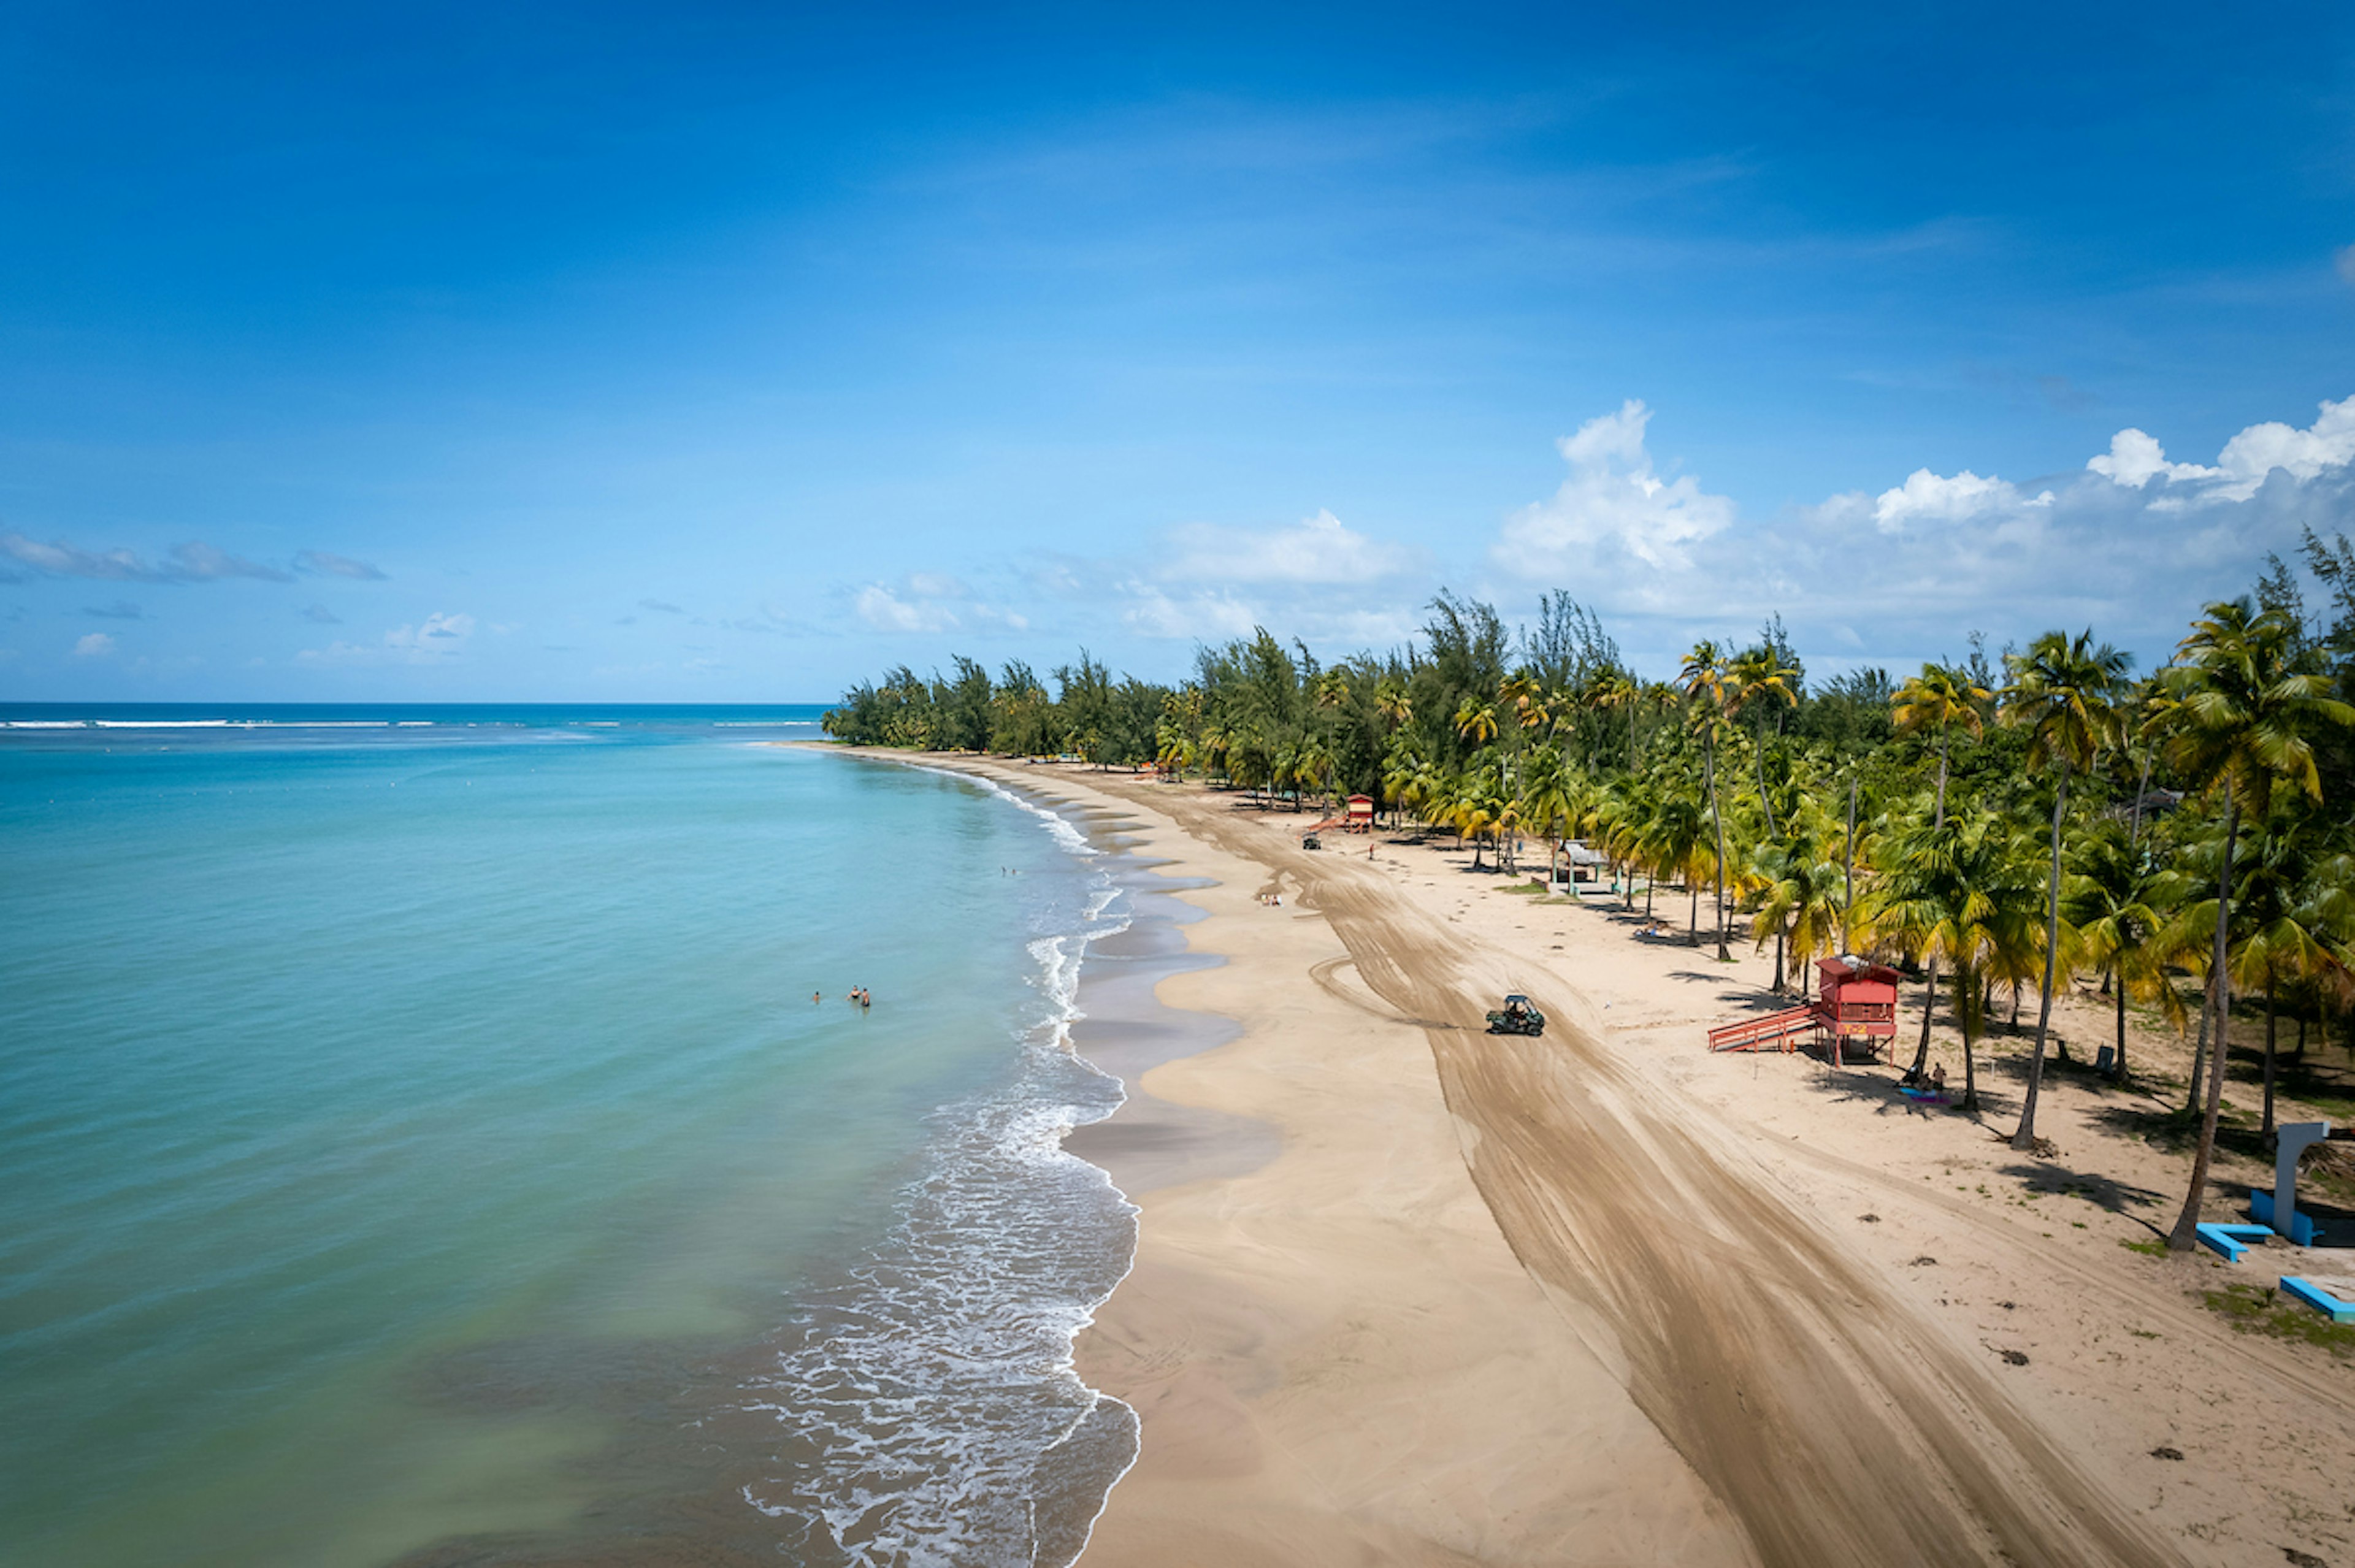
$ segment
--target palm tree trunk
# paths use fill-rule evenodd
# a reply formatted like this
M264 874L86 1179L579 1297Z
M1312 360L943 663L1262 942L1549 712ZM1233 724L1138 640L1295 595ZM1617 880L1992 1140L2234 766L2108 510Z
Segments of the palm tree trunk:
M1841 914L1841 938L1839 953L1844 955L1851 951L1851 914L1853 902L1855 827L1859 777L1852 772L1848 809L1845 859L1845 889ZM1806 992L1806 982L1803 976L1802 994Z
M2130 837L2130 850L2138 849L2139 837L2144 798L2147 793L2152 757L2150 751L2147 750L2141 766L2137 796L2133 811Z
M1763 817L1768 840L1772 841L1778 837L1774 818L1764 763L1764 725L1762 718L1758 730L1754 750L1754 761Z
M2269 1140L2274 1136L2275 1123L2276 1014L2273 987L2269 976L2264 995L2265 1031L2263 1067L2264 1103L2260 1136Z
M2038 1024L2020 1121L2011 1141L2016 1150L2031 1150L2036 1141L2034 1125L2056 976L2058 908L2061 888L2062 824L2068 790L2069 763L2065 753L2062 756L2051 825L2046 948Z
M1698 948L1697 905L1698 900L1698 884L1692 883L1688 876L1689 905L1689 947Z
M1974 1033L1971 1024L1970 1004L1964 994L1966 986L1976 986L1978 982L1958 968L1955 978L1955 1008L1962 1029L1966 1081L1964 1096L1958 1108L1967 1113L1978 1110L1975 1072Z
M2196 1114L2201 1104L2214 999L2212 976L2204 986L2200 997L2201 1005L2190 1077L2190 1090L2185 1107L2186 1115Z
M2204 1112L2185 1205L2167 1243L2171 1252L2188 1253L2197 1244L2197 1232L2213 1153L2228 1050L2230 1007L2228 942L2232 876L2240 811L2232 780L2226 775L2227 832L2220 866L2216 925L2211 960L2211 984L2215 993L2214 1012L2216 1020L2214 1059L2209 1079Z
M1778 928L1775 938L1775 956L1774 976L1771 989L1774 994L1780 995L1786 990L1786 979L1785 961L1785 933Z
M1710 797L1716 848L1714 903L1719 962L1732 962L1727 944L1726 914L1724 895L1725 842L1713 769L1713 733L1705 735L1705 772Z
M1914 1061L1901 1081L1909 1083L1918 1083L1926 1072L1938 979L1936 956L1933 954L1927 961L1921 1031Z
M2126 1081L2126 987L2122 974L2118 978L2115 989L2115 1051L2112 1075L2113 1081L2122 1084Z

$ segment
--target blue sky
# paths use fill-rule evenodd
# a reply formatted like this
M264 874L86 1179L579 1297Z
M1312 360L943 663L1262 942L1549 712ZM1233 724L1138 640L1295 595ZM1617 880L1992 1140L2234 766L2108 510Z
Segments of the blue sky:
M1667 23L1618 7L1241 9L644 6L151 8L11 6L0 42L0 696L16 699L807 699L896 661L1066 659L1081 645L1139 674L1177 676L1197 643L1264 623L1332 655L1399 642L1442 584L1528 616L1550 587L1588 601L1654 675L1698 635L1743 636L1779 610L1814 668L1894 665L2085 623L2154 662L2202 599L2236 592L2304 527L2355 531L2355 13L2343 6L1691 8Z

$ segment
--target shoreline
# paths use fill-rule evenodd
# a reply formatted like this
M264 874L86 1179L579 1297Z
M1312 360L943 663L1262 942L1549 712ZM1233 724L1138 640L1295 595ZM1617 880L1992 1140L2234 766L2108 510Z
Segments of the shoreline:
M1165 1006L1234 1020L1231 1040L1147 1065L1109 1125L1135 1106L1222 1112L1278 1129L1276 1157L1240 1169L1142 1170L1114 1150L1106 1168L1140 1212L1131 1272L1080 1336L1075 1361L1085 1382L1138 1411L1137 1459L1113 1488L1082 1561L1090 1565L1560 1559L1561 1541L1582 1536L1604 1561L1643 1560L1666 1544L1676 1561L1705 1564L1752 1561L1722 1510L1637 1410L1604 1357L1560 1329L1553 1310L1496 1228L1473 1184L1421 1031L1332 972L1348 954L1283 882L1188 833L1151 807L1064 773L961 756L946 763L1115 824L1121 845L1199 883L1171 894L1202 912L1182 929L1190 952L1223 961L1167 975L1154 986ZM1321 1068L1315 1042L1337 1032L1371 1045L1355 1080L1305 1115L1299 1103ZM1498 1425L1543 1426L1561 1408L1581 1412L1576 1451L1498 1438ZM1371 1380L1296 1369L1302 1354L1380 1369ZM1383 1132L1383 1180L1367 1188L1367 1123ZM1252 930L1252 896L1265 889L1286 898ZM1172 1360L1173 1344L1205 1352Z

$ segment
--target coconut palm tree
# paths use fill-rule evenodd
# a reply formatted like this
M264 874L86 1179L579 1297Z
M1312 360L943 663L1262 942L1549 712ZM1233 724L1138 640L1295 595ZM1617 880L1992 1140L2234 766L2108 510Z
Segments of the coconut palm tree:
M1974 808L1940 821L1916 822L1891 837L1887 848L1890 864L1876 890L1868 918L1877 932L1899 944L1911 957L1941 957L1950 969L1954 1008L1964 1037L1965 1091L1960 1109L1977 1110L1974 1047L1985 1022L1986 994L1990 974L2007 953L2034 941L2034 874L2023 868L2005 824L1991 812Z
M2259 610L2245 598L2211 604L2179 647L2176 664L2161 675L2165 700L2159 707L2168 762L2207 799L2221 804L2225 827L2219 862L2211 967L2216 1065L2211 1072L2186 1202L2169 1238L2169 1250L2184 1253L2195 1246L2219 1119L2230 1011L2228 944L2236 846L2244 814L2262 824L2268 814L2276 788L2285 786L2318 803L2323 788L2308 731L2318 723L2355 724L2355 708L2330 696L2328 677L2300 667L2296 656L2299 628L2281 609Z
M1589 701L1599 711L1605 713L1624 711L1627 717L1629 746L1627 766L1631 771L1636 766L1636 721L1637 711L1644 699L1644 687L1625 670L1614 668L1597 679L1590 694Z
M2277 997L2283 987L2311 979L2339 978L2339 961L2328 945L2329 932L2310 888L2315 872L2328 854L2328 826L2296 802L2278 806L2236 875L2234 924L2239 933L2232 944L2231 977L2237 986L2260 992L2265 1010L2261 1136L2272 1137L2275 1120Z
M1582 780L1555 749L1549 746L1537 749L1529 760L1522 783L1521 795L1526 819L1549 844L1548 877L1550 881L1561 841L1571 829Z
M1766 838L1778 837L1764 770L1766 720L1774 706L1796 707L1798 670L1783 667L1774 649L1764 645L1749 649L1733 658L1725 668L1725 683L1731 697L1730 713L1756 713L1754 758L1757 771L1757 786Z
M1785 838L1761 848L1754 862L1762 875L1761 901L1754 917L1756 945L1763 947L1770 926L1777 942L1775 991L1785 988L1785 950L1787 945L1790 967L1799 973L1801 1000L1806 999L1811 962L1817 955L1840 952L1844 868L1830 851L1830 842L1818 825L1794 817Z
M2126 680L2130 656L2106 644L2094 645L2090 629L2073 637L2059 632L2046 633L2009 663L2012 679L2000 695L1998 711L2002 722L2029 731L2029 767L2054 774L2055 795L2051 826L2049 891L2039 1016L2019 1124L2010 1142L2015 1149L2030 1150L2037 1141L2034 1130L2059 955L2063 826L2071 772L2090 770L2098 751L2122 742L2123 728L2114 701Z
M1467 696L1461 702L1455 715L1454 723L1458 735L1477 746L1485 746L1497 734L1497 721L1493 707L1480 702L1477 699Z
M1654 809L1639 829L1638 852L1652 877L1668 876L1683 881L1689 894L1689 945L1698 947L1698 891L1704 874L1722 864L1712 857L1710 848L1710 823L1699 797L1690 792L1689 783L1684 789L1669 788L1654 796Z
M2112 1076L2117 1083L2127 1083L2126 1009L2130 995L2158 999L2179 1027L2184 1008L2168 971L2165 936L2179 880L2169 875L2147 850L2107 827L2078 846L2063 891L2063 917L2076 931L2086 960L2108 972L2115 997L2115 1040Z
M1991 694L1964 669L1926 662L1920 672L1892 696L1892 720L1900 733L1935 732L1939 757L1934 823L1943 824L1945 813L1951 740L1957 729L1976 739L1984 732L1983 709ZM1916 1054L1904 1081L1918 1082L1925 1072L1938 980L1936 957L1934 951L1927 964L1922 1026Z
M1679 683L1690 708L1690 722L1704 741L1704 780L1716 846L1716 887L1715 899L1718 957L1721 962L1732 962L1726 941L1724 880L1727 863L1725 837L1714 772L1718 740L1730 714L1730 694L1723 653L1713 640L1697 642L1679 669Z

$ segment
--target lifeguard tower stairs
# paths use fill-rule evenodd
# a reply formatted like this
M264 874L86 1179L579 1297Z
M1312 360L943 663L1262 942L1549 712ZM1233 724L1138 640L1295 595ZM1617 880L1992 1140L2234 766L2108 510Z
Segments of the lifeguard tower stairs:
M1901 977L1895 970L1847 956L1818 961L1819 996L1811 1003L1719 1026L1708 1031L1710 1051L1794 1051L1809 1044L1827 1044L1836 1063L1850 1050L1870 1057L1896 1034L1896 986Z

